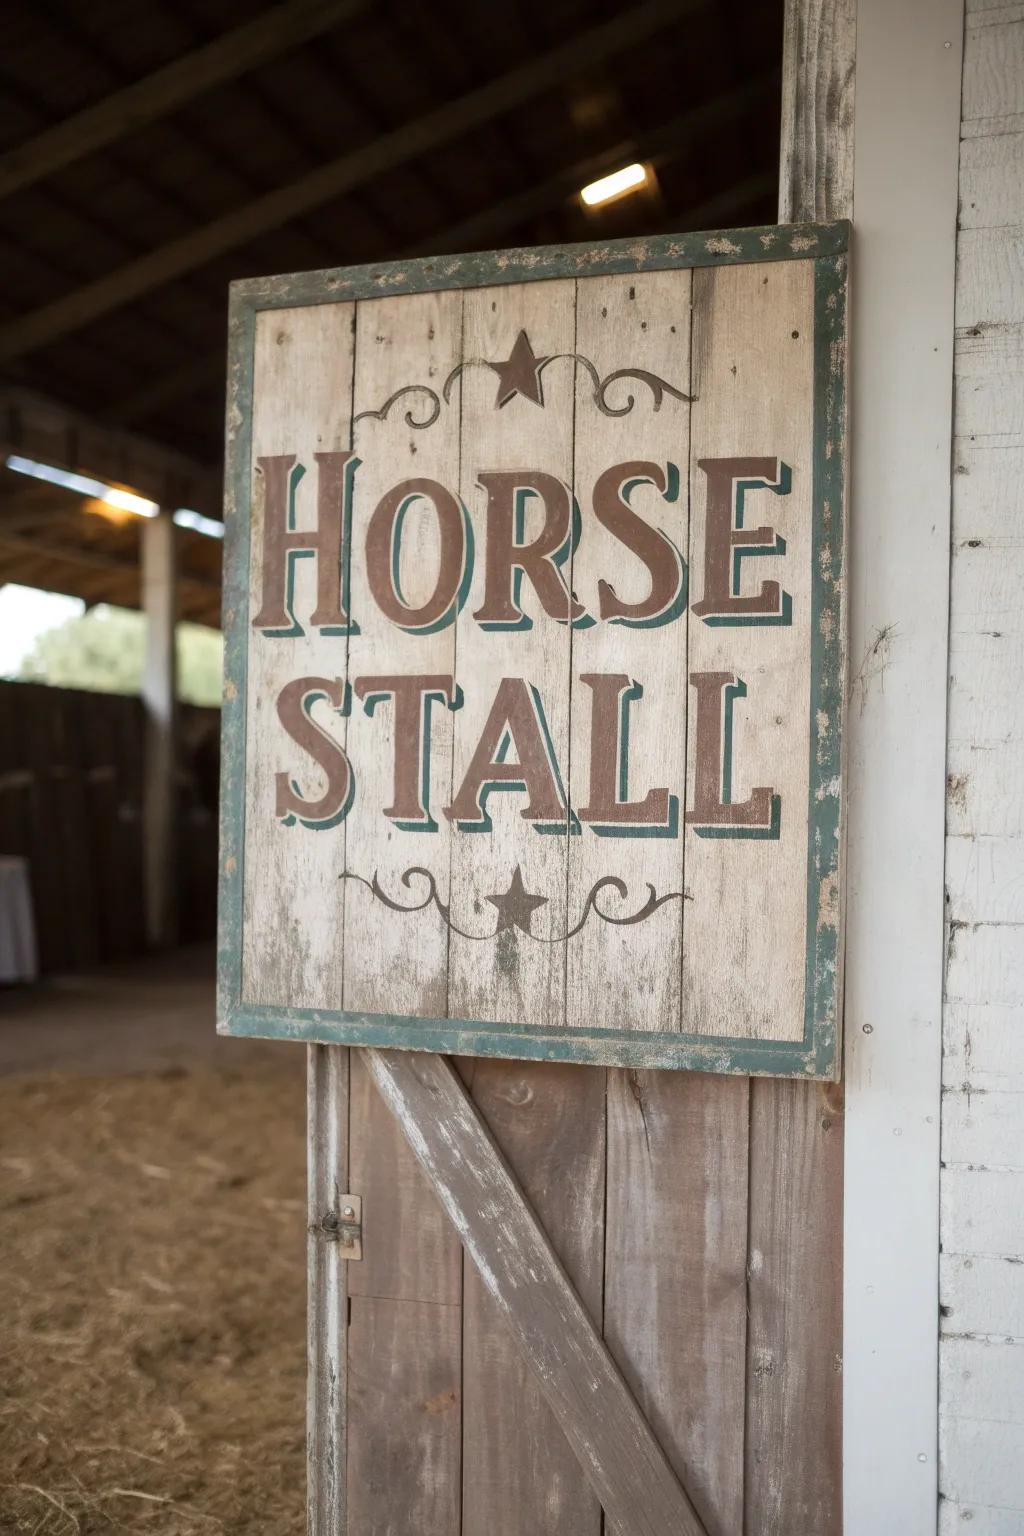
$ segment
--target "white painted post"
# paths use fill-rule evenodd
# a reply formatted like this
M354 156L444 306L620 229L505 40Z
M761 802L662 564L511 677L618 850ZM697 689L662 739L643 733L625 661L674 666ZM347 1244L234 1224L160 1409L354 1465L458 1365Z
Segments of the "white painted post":
M142 524L142 604L146 619L146 641L142 693L146 721L143 802L145 927L148 944L154 948L172 945L177 934L176 890L176 655L175 650L176 602L175 528L170 510L163 510Z
M963 0L859 0L856 43L852 394L850 813L846 1015L847 1106L845 1152L844 1291L844 1530L847 1536L935 1536L937 1514L938 1229L946 711L950 545L952 365Z

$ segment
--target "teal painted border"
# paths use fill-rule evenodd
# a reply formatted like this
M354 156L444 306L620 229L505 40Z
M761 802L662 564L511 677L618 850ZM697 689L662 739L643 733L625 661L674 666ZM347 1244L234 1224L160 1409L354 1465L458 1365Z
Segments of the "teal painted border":
M793 225L426 259L235 283L231 290L226 458L224 599L225 689L223 710L218 962L218 1030L221 1034L428 1050L448 1053L741 1074L836 1078L840 1070L843 874L843 722L845 699L845 491L847 220L828 224ZM805 1016L803 1038L786 1042L619 1029L561 1030L474 1021L246 1006L241 1001L245 788L244 771L252 391L255 315L262 310L473 286L782 260L813 260L815 273L812 489L812 619Z

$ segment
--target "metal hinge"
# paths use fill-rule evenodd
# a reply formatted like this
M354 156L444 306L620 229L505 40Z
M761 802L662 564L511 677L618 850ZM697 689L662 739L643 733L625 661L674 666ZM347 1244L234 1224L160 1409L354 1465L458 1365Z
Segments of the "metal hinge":
M327 1241L337 1243L340 1250L339 1257L347 1261L357 1261L362 1259L362 1197L352 1194L342 1194L339 1199L339 1209L327 1211L309 1230Z

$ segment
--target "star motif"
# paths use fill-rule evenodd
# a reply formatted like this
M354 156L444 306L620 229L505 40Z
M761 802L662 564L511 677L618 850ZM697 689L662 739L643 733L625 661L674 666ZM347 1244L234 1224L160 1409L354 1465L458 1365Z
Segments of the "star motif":
M530 894L523 885L520 868L517 864L507 892L488 895L484 898L496 908L498 915L497 934L513 926L530 935L533 910L547 903L547 898Z
M503 362L489 362L488 366L498 375L499 381L495 407L501 408L517 394L544 408L541 380L541 370L549 358L544 356L538 357L534 351L524 328L519 333L508 359Z

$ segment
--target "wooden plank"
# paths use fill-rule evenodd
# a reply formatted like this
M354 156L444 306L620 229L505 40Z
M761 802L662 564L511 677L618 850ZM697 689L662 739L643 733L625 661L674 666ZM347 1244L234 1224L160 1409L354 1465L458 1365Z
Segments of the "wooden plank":
M793 222L805 219L850 217L853 200L853 147L857 0L785 0L779 196L779 222Z
M0 157L0 197L8 196L173 112L200 93L239 76L327 30L342 24L365 7L366 0L288 0L184 55L49 128Z
M449 954L449 1015L470 1019L562 1026L565 1016L565 942L537 943L513 924L502 928L494 942L480 943L463 934L494 934L496 910L487 898L509 891L517 867L526 890L546 899L528 918L532 935L552 937L566 933L566 827L522 841L522 792L491 793L483 809L494 830L456 835L451 842L452 923ZM570 354L549 368L543 382L545 409L522 393L495 410L496 378L490 369L467 370L463 376L461 496L477 527L485 527L488 499L477 475L537 468L566 484L572 484L575 323L575 282L568 280L465 292L463 354L468 358L507 359L524 331L538 355ZM505 676L541 690L547 729L561 772L568 759L571 644L572 629L545 615L533 590L524 588L524 609L538 615L530 628L482 627L474 615L483 611L487 565L477 560L469 596L456 624L457 680L464 685L464 701L454 724L453 794L462 784ZM546 503L536 494L526 499L521 543L536 540L545 525Z
M1024 1340L1024 1267L1013 1257L1007 1258L978 1255L944 1254L942 1262L942 1328L944 1334L968 1334Z
M703 1528L533 1214L452 1069L442 1058L416 1053L367 1050L362 1053L375 1082L427 1172L488 1289L538 1377L544 1397L558 1419L618 1536L702 1536Z
M608 1074L607 1231L605 1261L605 1338L651 1427L688 1492L710 1536L735 1536L743 1529L747 1303L748 1082L701 1074L612 1070Z
M251 784L247 820L253 830L246 847L243 997L321 1006L327 988L341 1004L345 885L338 877L344 866L344 826L332 836L302 836L305 830L276 815L274 775ZM252 441L252 538L255 551L262 548L265 478L256 472L259 458L293 453L306 471L296 490L296 528L315 528L319 485L315 453L346 451L349 445L354 355L354 306L342 303L326 311L313 308L263 313L257 320L255 350L256 403ZM287 681L323 675L323 654L308 621L316 606L317 560L294 560L293 613L302 615L304 634L285 639L252 631L247 679L246 733L271 734L282 773L294 760L294 746L276 715L275 703ZM310 719L333 741L343 744L345 719L324 695L310 706ZM347 678L345 642L340 639L331 673L340 705ZM262 600L261 562L253 558L250 573L250 615L258 614ZM299 790L312 801L325 791L313 768ZM311 947L301 936L325 930L333 935L327 946ZM294 879L294 858L300 859L302 878Z
M945 1171L941 1183L941 1227L943 1234L943 1252L973 1256L992 1256L1018 1262L1024 1247L1024 1204L1019 1199L1020 1175L1019 1170L954 1168Z
M465 1264L463 1536L599 1536L602 1518L599 1504L501 1310L473 1265ZM477 1060L462 1065L478 1110L507 1161L590 1317L600 1318L602 1304L605 1161L605 1072L596 1068Z
M458 1238L395 1120L374 1088L359 1052L352 1056L350 1115L350 1184L363 1201L363 1260L348 1266L348 1293L350 1298L348 1436L349 1536L378 1531L423 1531L435 1536L459 1536L462 1407L462 1251Z
M667 805L631 826L613 825L614 836L595 834L592 825L568 841L568 926L577 922L597 882L609 877L623 881L625 898L604 897L608 912L628 915L639 909L651 884L659 896L677 894L640 926L588 925L567 944L566 1023L571 1027L621 1027L624 996L637 1029L678 1029L684 924L683 811L681 800L686 778L687 726L686 674L687 613L667 625L643 628L600 622L572 633L569 779L573 807L585 810L596 792L595 753L604 750L613 764L615 729L627 743L629 782L616 790L639 808L652 791L661 793ZM573 473L577 496L587 507L601 476L614 465L637 462L639 440L647 471L663 477L661 493L654 483L639 484L630 494L629 509L660 533L654 557L666 570L666 612L687 602L685 562L689 539L686 464L690 429L688 400L666 396L656 415L645 400L642 430L632 414L611 418L601 411L589 374L581 367L576 382ZM666 272L590 279L577 284L576 349L604 378L620 367L644 369L689 394L691 272ZM572 562L571 589L591 616L600 614L602 584L610 580L621 604L640 604L651 595L654 579L647 566L589 511L585 534ZM609 716L607 687L596 680L605 673L622 679ZM609 500L622 495L620 479L604 493ZM622 395L640 388L635 381L621 382ZM667 721L663 700L679 701ZM668 598L675 563L677 598ZM629 700L641 678L642 695Z
M747 1355L747 1531L752 1536L788 1536L789 1532L839 1533L842 1528L842 1252L843 1124L841 1088L836 1085L751 1081L749 1273ZM763 1089L769 1090L767 1104L757 1103ZM813 1126L808 1124L811 1105L816 1112Z
M348 1192L348 1137L349 1051L343 1047L310 1045L307 1049L307 1253L308 1257L307 1304L307 1511L309 1536L351 1536L346 1514L347 1401L346 1346L347 1304L346 1288L348 1265L337 1242L330 1235L330 1222L340 1215L340 1196Z
M232 249L450 141L548 89L561 88L566 78L596 67L697 8L702 0L647 0L454 100L313 170L288 185L276 189L10 323L0 331L0 359L7 361L47 344Z
M995 1003L946 999L944 1010L943 1079L944 1087L981 1090L1006 1089L1024 1092L1024 1032L1020 1027L1020 1003Z
M720 627L690 614L686 671L739 677L746 693L733 702L732 775L735 802L750 800L759 785L772 790L779 829L773 838L708 838L690 824L685 833L686 923L683 959L683 1029L716 1036L730 1032L729 1020L742 1018L747 1036L800 1040L805 1030L810 756L785 750L787 743L808 730L812 637L811 603L813 486L811 412L793 410L792 401L810 399L813 371L814 277L811 267L780 264L698 270L694 275L694 361L690 456L691 536L689 554L691 579L698 595L703 590L709 480L700 462L739 454L778 462L779 495L766 488L747 491L746 524L772 529L786 552L755 561L757 573L744 572L742 592L757 594L762 581L775 580L789 597L790 623ZM731 938L744 962L734 968L708 967L706 957ZM689 731L687 805L695 804L696 725ZM765 901L771 901L771 922L764 922Z
M352 521L351 614L359 629L349 640L349 672L356 692L347 726L346 744L368 794L380 796L379 806L390 806L397 790L397 764L412 757L406 721L408 704L364 680L426 675L452 679L450 698L455 702L456 626L451 623L431 634L400 628L375 601L363 553L378 504L401 480L419 481L423 491L402 515L398 583L406 607L419 610L432 598L440 567L439 512L430 497L428 481L451 501L460 476L460 387L457 379L450 406L428 432L408 426L401 405L380 419L374 413L399 390L420 379L447 379L462 359L462 293L448 292L358 304L353 408L357 418L352 443L359 458ZM418 783L426 760L429 791L423 804L430 817L421 824L378 814L353 816L346 824L346 867L355 877L346 888L344 1006L350 1010L442 1016L447 1006L449 933L438 912L430 911L403 925L365 884L375 875L388 895L400 899L407 870L428 866L442 891L447 888L452 831L443 809L452 799L454 714L441 697L414 706L424 739L412 768Z
M350 1297L378 1297L458 1307L462 1298L462 1248L430 1185L396 1123L373 1086L360 1054L353 1058L351 1077L350 1134L352 1190L363 1198L364 1251L362 1260L350 1268L349 1293Z
M458 1536L460 1520L459 1308L374 1297L354 1300L349 1334L349 1536L375 1536L379 1533L415 1533L424 1536Z

